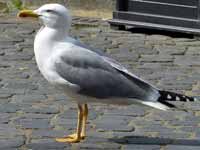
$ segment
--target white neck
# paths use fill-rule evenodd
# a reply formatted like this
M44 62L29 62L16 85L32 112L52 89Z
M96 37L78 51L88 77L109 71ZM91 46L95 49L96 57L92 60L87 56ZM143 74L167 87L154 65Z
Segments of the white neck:
M46 60L50 57L52 49L53 49L55 43L60 42L65 40L68 35L68 30L65 28L61 28L57 29L46 27L44 27L40 29L40 30L37 34L34 41L34 50L36 61L38 65L39 68L41 68Z

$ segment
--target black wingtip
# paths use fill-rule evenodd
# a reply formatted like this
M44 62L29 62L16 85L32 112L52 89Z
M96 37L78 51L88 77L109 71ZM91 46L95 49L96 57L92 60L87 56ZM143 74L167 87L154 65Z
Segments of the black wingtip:
M159 99L157 100L161 102L162 101L173 101L188 102L193 102L199 100L195 97L191 97L176 93L167 91L159 91L160 95Z
M199 100L200 102L200 96L198 97L191 97L176 93L167 91L159 91L160 95L159 99L157 100L161 103L169 107L170 108L175 108L176 110L185 111L183 112L188 112L187 110L183 108L179 108L174 105L168 102L173 101L188 102L194 102Z

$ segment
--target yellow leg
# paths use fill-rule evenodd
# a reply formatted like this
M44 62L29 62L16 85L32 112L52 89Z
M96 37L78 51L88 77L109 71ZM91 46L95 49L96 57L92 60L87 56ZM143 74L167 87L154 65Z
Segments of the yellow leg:
M83 119L83 110L82 106L78 104L78 117L77 130L75 134L70 135L66 137L60 138L56 138L57 143L58 142L62 142L75 143L80 142L81 138L82 127Z
M83 121L82 128L81 137L83 140L86 136L86 126L88 115L88 108L87 104L84 104L83 107Z
M81 139L85 139L86 135L86 126L88 115L88 108L87 104L84 104L82 105L83 113L82 127L81 134ZM76 136L76 132L75 134L68 135L68 137L74 138L72 137Z

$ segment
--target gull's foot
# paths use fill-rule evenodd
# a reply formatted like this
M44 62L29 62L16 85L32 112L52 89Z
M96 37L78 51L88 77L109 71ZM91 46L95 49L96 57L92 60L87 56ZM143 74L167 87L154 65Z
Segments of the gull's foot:
M69 135L66 137L73 138L77 136L77 134L75 133L70 135ZM85 135L81 135L81 140L85 139L86 136Z
M78 138L76 133L74 134L72 134L62 138L58 138L54 139L58 142L60 142L64 143L62 142L67 143L65 142L70 143L77 143L81 141L81 140L85 138L85 136L80 136L82 137Z

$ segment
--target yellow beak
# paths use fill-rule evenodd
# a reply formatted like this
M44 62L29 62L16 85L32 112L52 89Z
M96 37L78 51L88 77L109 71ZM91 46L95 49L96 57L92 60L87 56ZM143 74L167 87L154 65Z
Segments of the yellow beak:
M33 11L31 10L23 10L21 11L16 15L19 17L25 18L26 17L30 17L37 18L40 16Z

